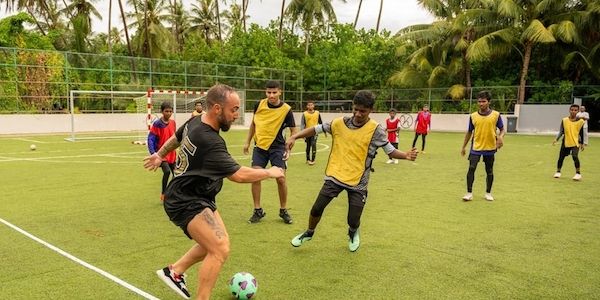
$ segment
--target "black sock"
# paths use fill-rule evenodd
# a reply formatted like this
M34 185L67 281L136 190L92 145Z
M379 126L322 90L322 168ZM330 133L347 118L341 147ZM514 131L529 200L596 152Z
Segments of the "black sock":
M348 234L350 238L353 238L358 229L356 228L349 228L348 230Z
M282 214L286 212L288 210L284 208L280 208L279 212L281 213L279 214Z

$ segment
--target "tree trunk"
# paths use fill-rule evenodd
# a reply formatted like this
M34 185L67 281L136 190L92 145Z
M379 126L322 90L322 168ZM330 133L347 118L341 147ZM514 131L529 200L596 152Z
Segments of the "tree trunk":
M39 23L37 19L31 10L29 6L27 9L29 14L32 16L36 24L36 26L41 33L45 36L47 35L40 23Z
M111 32L111 28L112 22L111 24L112 10L112 0L109 0L109 4L108 21L107 41L108 51L110 53L112 53L112 49Z
M362 3L364 1L360 0L357 12L354 23L354 29L356 29L357 22L360 14Z
M245 34L247 31L246 22L246 18L245 18L247 10L249 0L242 0L242 17L243 27Z
M309 47L310 39L310 29L307 29L305 32L305 39L306 37L305 46L305 56L308 56Z
M218 38L221 43L222 43L222 32L220 18L219 1L220 0L217 0L215 1L216 5L216 17L218 25Z
M376 32L379 32L380 22L382 11L384 0L381 0L380 2L380 6L377 22L376 28Z
M518 96L518 104L523 104L525 100L525 93L527 78L529 64L531 59L531 55L533 47L533 43L530 41L526 41L525 44L525 48L521 73L519 89Z
M465 49L466 50L462 50L462 59L464 76L464 80L466 88L466 94L469 94L472 87L471 76L471 69L469 61L467 59L467 50Z
M280 50L282 47L282 37L283 23L285 4L286 0L282 0L281 12L280 17L279 32L278 43Z
M124 31L126 39L127 46L129 54L129 55L132 59L131 60L133 79L135 81L137 81L135 60L134 62L133 57L134 56L132 50L129 36L127 26L126 20L123 8L122 1L123 0L118 0L121 16L124 28Z

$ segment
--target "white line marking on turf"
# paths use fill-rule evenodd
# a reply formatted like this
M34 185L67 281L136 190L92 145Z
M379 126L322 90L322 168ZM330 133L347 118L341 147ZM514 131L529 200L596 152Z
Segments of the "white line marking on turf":
M22 138L14 138L14 140L19 140L29 142L39 143L44 144L48 142L45 142L37 140Z
M120 285L145 298L146 299L158 300L160 299L128 283L109 273L86 262L64 251L59 248L44 241L33 235L1 218L0 217L0 222L35 241L69 259L91 270L96 272Z

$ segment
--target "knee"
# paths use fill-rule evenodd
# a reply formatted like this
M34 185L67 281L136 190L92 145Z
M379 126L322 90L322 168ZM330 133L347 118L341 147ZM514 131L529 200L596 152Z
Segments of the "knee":
M324 210L324 208L314 205L311 209L310 214L311 216L316 217L321 217Z
M278 185L285 185L286 182L285 177L279 177L281 178L277 178L276 181Z
M226 261L230 253L230 243L228 239L225 239L218 242L213 249L212 253L215 258L222 264Z

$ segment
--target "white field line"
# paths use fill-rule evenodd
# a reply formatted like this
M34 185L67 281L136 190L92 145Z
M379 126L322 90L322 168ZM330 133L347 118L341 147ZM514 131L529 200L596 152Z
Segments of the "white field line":
M111 274L82 260L43 240L10 223L1 218L0 217L0 222L35 241L50 249L82 266L100 274L101 275L126 288L135 293L147 299L157 300L160 299L130 284Z
M120 152L114 153L94 154L72 155L28 158L17 158L4 156L0 156L0 163L5 162L23 161L40 162L65 163L87 163L100 164L104 163L111 164L116 164L141 163L142 160L133 162L131 161L124 162L112 161L78 161L72 160L78 158L96 157L117 158L133 158L137 159L138 157L130 155L138 155L148 153L145 151L135 151L133 152ZM251 159L251 155L232 155L233 158L237 160L246 160ZM316 144L322 147L316 151L320 152L328 150L330 147L325 144L318 143ZM305 154L305 151L301 151L297 152L292 152L291 155L300 155ZM233 145L232 147L239 147L242 145Z
M37 140L22 138L13 138L14 140L18 140L28 142L29 142L44 144L48 142L45 142Z

